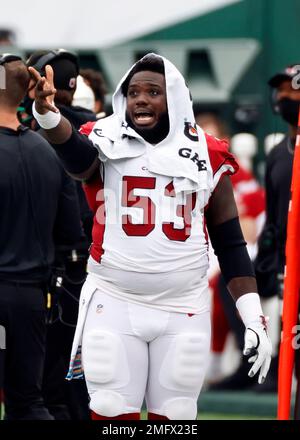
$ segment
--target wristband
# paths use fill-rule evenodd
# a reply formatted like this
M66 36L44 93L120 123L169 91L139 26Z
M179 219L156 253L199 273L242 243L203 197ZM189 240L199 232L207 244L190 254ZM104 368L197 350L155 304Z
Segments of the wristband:
M39 114L36 110L35 106L35 102L34 101L32 108L32 112L34 117L38 123L41 128L48 130L57 127L61 120L61 114L60 112L56 113L51 111L49 111L45 114Z
M260 301L260 296L256 293L248 293L239 297L236 302L236 306L238 310L242 320L246 328L251 322L257 321L261 321L261 317L264 317Z

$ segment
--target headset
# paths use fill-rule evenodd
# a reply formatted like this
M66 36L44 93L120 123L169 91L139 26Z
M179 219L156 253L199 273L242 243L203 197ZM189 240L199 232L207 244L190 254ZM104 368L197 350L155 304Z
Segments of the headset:
M7 53L0 55L0 65L4 65L6 63L14 61L23 61L21 57L19 56Z
M52 50L43 55L38 59L36 63L32 64L31 66L35 68L39 73L44 74L44 70L43 72L44 67L48 64L53 60L57 58L61 58L70 60L76 67L77 73L78 76L79 72L79 67L78 58L76 54L72 52L68 51L64 49L55 49L57 50Z

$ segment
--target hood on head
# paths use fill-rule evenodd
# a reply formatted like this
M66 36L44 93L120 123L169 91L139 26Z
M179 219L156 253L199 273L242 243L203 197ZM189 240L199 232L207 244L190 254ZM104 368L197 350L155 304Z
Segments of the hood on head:
M166 139L170 139L174 135L176 131L184 131L186 122L194 126L195 122L190 92L183 77L176 67L172 63L162 56L153 53L151 54L161 58L164 64L166 85L167 105L170 127ZM127 99L123 94L121 88L134 66L135 66L135 63L122 78L117 87L112 99L113 111L120 119L121 121L125 122L126 115Z

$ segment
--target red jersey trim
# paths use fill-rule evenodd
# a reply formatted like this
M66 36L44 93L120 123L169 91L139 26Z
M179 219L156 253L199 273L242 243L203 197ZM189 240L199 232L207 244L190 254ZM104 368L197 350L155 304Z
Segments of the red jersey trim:
M90 181L83 184L83 188L88 204L94 215L92 234L92 242L90 250L90 254L95 261L101 264L101 258L104 253L103 244L105 229L106 215L105 211L104 190L104 184L100 174L100 170L98 170ZM96 121L86 123L80 127L79 132L84 135L89 136L92 131Z
M105 231L106 221L105 201L104 194L104 184L99 175L97 180L92 184L85 184L84 190L87 195L88 193L87 199L92 201L89 204L94 213L94 216L92 232L92 244L90 250L90 254L93 258L93 259L99 263L101 263L102 256L104 253L103 244Z
M209 157L213 173L213 189L215 189L222 176L226 174L229 175L233 175L238 171L239 167L233 155L229 152L228 147L229 149L228 142L224 140L220 140L206 133L205 134L207 144Z
M86 135L88 137L92 131L94 126L95 125L97 121L91 121L82 125L79 130L80 133Z

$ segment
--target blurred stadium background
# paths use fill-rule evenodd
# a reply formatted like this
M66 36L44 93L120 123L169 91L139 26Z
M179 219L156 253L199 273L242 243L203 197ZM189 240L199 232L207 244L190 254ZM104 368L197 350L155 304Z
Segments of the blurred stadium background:
M299 28L300 4L298 0L189 0L183 2L179 0L165 1L153 0L147 5L136 0L117 1L69 0L63 2L53 0L45 12L37 0L26 3L19 1L3 3L0 18L0 29L10 29L13 34L11 39L15 51L26 56L38 48L49 49L62 47L79 53L81 67L92 67L101 70L111 93L114 89L121 76L140 56L149 51L154 51L166 56L176 65L186 78L193 95L196 110L214 111L227 121L233 134L239 132L251 132L259 138L259 147L255 165L263 158L263 142L267 134L286 130L283 123L273 115L269 103L269 91L266 84L271 75L290 63L297 63L299 59ZM13 49L4 45L2 51Z

